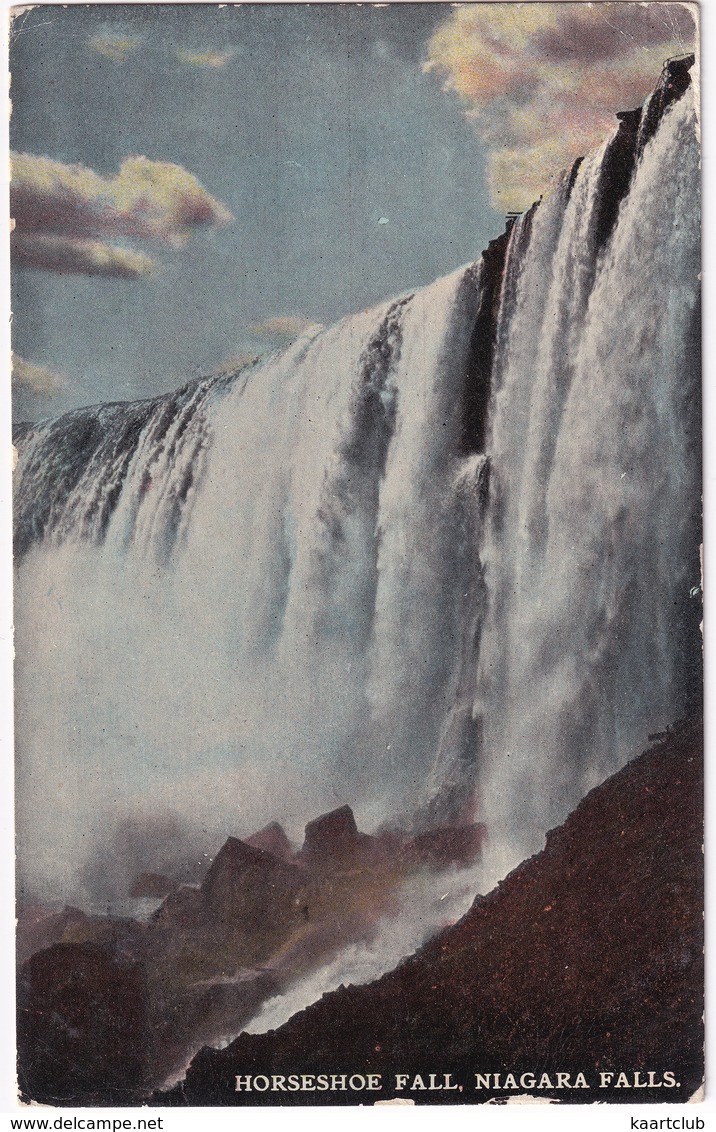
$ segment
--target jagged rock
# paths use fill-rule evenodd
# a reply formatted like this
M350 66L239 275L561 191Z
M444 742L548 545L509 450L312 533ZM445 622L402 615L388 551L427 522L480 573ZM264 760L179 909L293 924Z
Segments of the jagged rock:
M229 837L213 862L201 886L201 891L206 909L221 918L269 914L272 902L293 892L304 880L299 868L277 858L272 854L233 837Z
M186 886L182 886L170 895L151 917L152 923L159 925L190 926L201 920L204 904L203 894L199 889Z
M32 955L56 944L98 944L110 951L117 949L129 957L141 950L146 925L135 920L108 915L94 916L67 905L61 912L49 912L43 909L21 909L18 916L17 945L17 960L20 965Z
M353 812L350 806L345 805L315 819L306 825L304 842L298 858L310 867L321 869L354 865L364 865L382 856L380 840L358 831Z
M338 989L296 1016L276 1031L260 1035L243 1034L224 1051L203 1050L190 1067L181 1088L162 1102L188 1105L277 1103L277 1095L232 1091L234 1074L311 1072L383 1074L382 1100L391 1096L394 1073L450 1072L467 1086L449 1096L454 1104L507 1096L497 1090L473 1091L474 1073L585 1072L590 1089L545 1089L538 1094L566 1102L687 1100L701 1083L703 1072L703 971L702 732L698 723L680 727L590 793L560 827L549 834L544 850L519 866L487 896L479 896L463 919L372 985ZM676 1087L629 1089L599 1086L599 1071L628 1070L675 1074ZM330 1092L292 1095L291 1103L356 1104L365 1099L359 1094ZM418 1103L445 1103L443 1092L410 1093Z
M151 1052L148 1033L146 992L142 968L137 964L122 962L95 944L57 944L31 957L21 970L18 985L18 1057L20 1089L24 1098L47 1104L129 1104L147 1071Z
M640 152L654 135L667 108L682 97L691 84L690 70L695 61L695 55L690 53L667 61L653 96L647 101L645 115L641 130Z
M654 135L667 108L684 94L691 82L689 71L694 62L694 55L688 55L682 58L668 61L653 95L644 107L616 114L620 122L619 129L606 148L600 175L599 203L595 218L594 232L597 248L605 245L615 225L621 201L628 191L636 163L647 142Z
M305 857L317 856L323 857L355 848L358 843L359 834L352 809L348 804L315 818L305 826L305 838L301 853Z
M483 285L480 291L479 302L470 344L470 349L463 393L461 446L463 455L485 452L487 410L491 389L491 377L496 338L497 316L501 292L509 234L509 230L490 242L482 255Z

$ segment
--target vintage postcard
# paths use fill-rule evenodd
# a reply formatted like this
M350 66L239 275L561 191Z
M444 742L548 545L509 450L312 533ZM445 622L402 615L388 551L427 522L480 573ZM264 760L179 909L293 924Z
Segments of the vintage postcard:
M702 686L699 7L687 2L405 4L43 4L14 9L11 22L17 912L17 1042L21 1102L50 1106L463 1105L548 1100L571 1104L688 1102L703 1086Z

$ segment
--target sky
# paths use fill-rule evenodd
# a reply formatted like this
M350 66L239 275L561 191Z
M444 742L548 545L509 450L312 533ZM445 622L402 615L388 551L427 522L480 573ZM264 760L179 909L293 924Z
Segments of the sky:
M600 142L613 126L615 111L637 105L653 87L665 56L691 47L692 18L682 4L620 4L172 5L43 5L20 12L11 35L14 255L13 295L14 411L19 419L39 419L83 404L152 396L287 342L305 323L325 323L420 286L472 259L503 229L506 211L528 206L576 156Z
M220 367L230 358L265 352L283 339L270 333L272 318L290 318L325 323L431 281L474 257L503 227L503 216L491 208L482 190L486 160L458 98L447 98L436 78L421 69L426 43L442 12L428 5L397 9L347 6L171 7L37 7L16 21L12 46L12 150L68 164L80 163L105 178L116 177L125 158L134 154L184 167L234 217L226 223L198 228L184 241L165 241L157 253L158 269L140 278L103 277L18 268L14 280L14 350L25 360L66 380L52 397L18 398L17 409L51 415L77 404L150 396Z

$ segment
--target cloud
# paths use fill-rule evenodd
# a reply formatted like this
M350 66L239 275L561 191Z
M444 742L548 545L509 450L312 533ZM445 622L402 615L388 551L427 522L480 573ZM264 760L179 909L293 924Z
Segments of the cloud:
M183 239L190 228L228 222L233 218L225 206L213 198L193 175L179 165L151 160L141 155L124 158L117 176L105 177L82 165L67 165L43 156L12 154L11 208L18 226L27 230L40 230L69 235L130 236L170 240Z
M12 353L12 386L15 391L35 396L52 397L60 393L68 383L65 378L43 367L27 361L17 354Z
M651 46L676 43L682 49L693 40L694 20L688 9L678 4L662 3L627 3L610 5L610 11L602 17L592 9L572 5L562 13L556 25L541 32L536 36L538 49L553 60L574 60L590 64L600 60L607 60L629 55L632 51Z
M193 50L180 47L177 51L177 57L180 62L197 67L221 69L234 57L235 52L229 48L223 51L207 50Z
M305 333L320 330L320 325L302 315L285 315L272 317L266 320L251 324L248 329L255 334L282 339L287 341L295 339Z
M589 4L563 3L528 4L502 3L456 6L430 39L425 70L444 75L444 88L460 95L480 136L488 145L488 180L493 207L504 210L528 207L574 159L601 142L613 128L615 112L639 105L653 88L665 58L694 49L695 29L691 7L665 2L647 4L625 2Z
M146 43L143 37L110 30L103 30L92 36L86 41L89 50L105 58L120 62L126 62L128 58L143 46L151 51L153 45ZM223 49L178 47L173 48L167 43L168 52L181 63L200 68L219 69L223 68L234 58L236 51L232 48Z
M196 178L183 167L138 156L125 157L117 175L107 178L82 165L67 165L47 157L27 154L12 154L11 209L16 224L12 244L16 263L21 266L131 278L150 273L155 265L147 255L102 242L107 238L155 240L177 245L183 243L194 228L222 225L233 219L227 208L208 193Z
M90 50L106 58L124 62L128 56L138 49L142 42L140 37L125 35L109 32L99 32L87 40Z
M11 240L11 251L13 262L17 267L33 268L56 272L131 279L149 275L158 267L155 261L146 255L127 248L110 245L99 241L57 235L25 234L16 231Z

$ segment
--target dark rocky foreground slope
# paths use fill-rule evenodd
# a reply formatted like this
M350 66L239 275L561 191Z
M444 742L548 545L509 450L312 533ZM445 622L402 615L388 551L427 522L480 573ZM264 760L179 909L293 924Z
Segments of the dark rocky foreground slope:
M296 1016L277 1031L262 1035L243 1034L224 1050L203 1049L194 1060L183 1083L156 1103L185 1105L296 1104L358 1104L399 1095L421 1103L473 1103L528 1092L569 1102L685 1101L698 1088L703 1072L702 1030L703 980L702 735L698 724L682 724L656 739L655 745L593 791L547 839L544 850L517 868L487 896L479 897L465 917L372 986L340 988ZM380 1075L382 1090L259 1091L271 1075L322 1074ZM236 1076L259 1077L259 1088L236 1090ZM581 1072L588 1087L557 1086L559 1071L574 1085ZM429 1089L431 1072L434 1086L444 1084L447 1072L456 1090ZM490 1087L475 1089L476 1073L489 1077ZM404 1089L396 1094L395 1074L408 1074Z
M166 897L148 920L90 915L70 906L57 913L39 906L18 909L18 1071L23 1098L52 1104L138 1104L182 1072L197 1049L235 1035L254 1016L266 999L286 991L294 981L318 968L351 943L372 940L381 918L396 915L401 907L400 889L409 877L467 865L479 857L485 829L477 824L403 836L395 830L371 837L358 831L351 808L345 805L308 823L302 850L295 852L281 826L275 822L243 841L231 836L214 858L200 885L191 888L155 873L141 873L131 888L137 897Z

